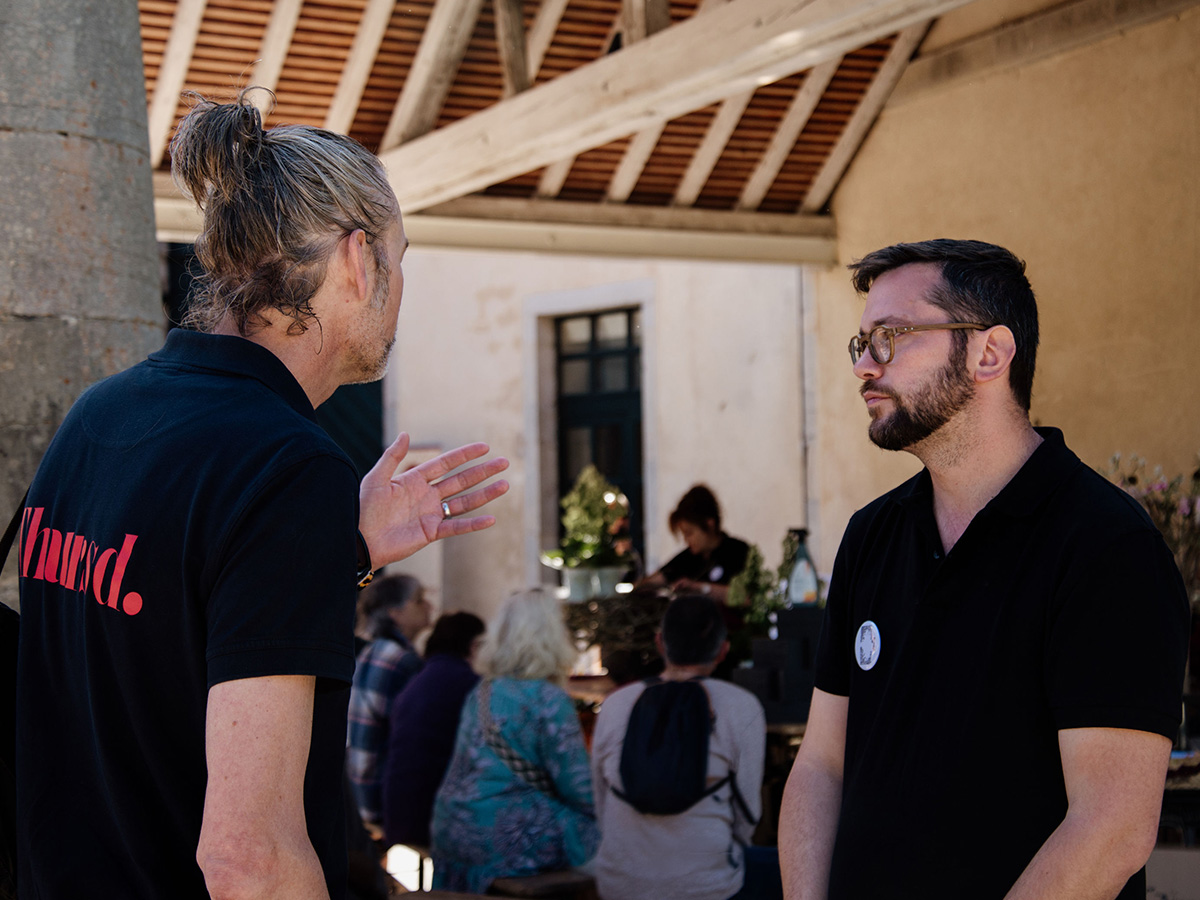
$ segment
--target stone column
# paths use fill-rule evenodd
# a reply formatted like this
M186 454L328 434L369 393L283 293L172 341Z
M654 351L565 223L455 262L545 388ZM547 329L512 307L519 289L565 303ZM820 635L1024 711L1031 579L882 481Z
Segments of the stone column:
M147 111L137 5L131 0L6 0L0 3L0 528L6 525L61 420L81 391L94 381L132 365L162 343L164 330L147 132ZM16 552L0 581L0 600L16 605Z

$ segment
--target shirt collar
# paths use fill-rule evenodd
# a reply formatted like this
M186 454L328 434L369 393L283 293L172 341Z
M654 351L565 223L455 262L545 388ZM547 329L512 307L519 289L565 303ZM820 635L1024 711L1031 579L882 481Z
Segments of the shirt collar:
M1066 446L1061 430L1049 427L1039 427L1034 430L1044 439L1022 467L988 505L999 512L1015 517L1031 515L1066 481L1072 471L1083 464L1075 454Z
M315 411L307 395L292 373L277 356L267 349L249 340L236 336L209 334L175 328L170 331L162 349L150 355L149 360L153 363L183 366L256 379L287 402L290 406L310 420L316 421Z
M1082 461L1066 446L1061 430L1053 427L1036 427L1035 430L1043 440L1013 477L984 508L1016 517L1030 515L1041 505ZM932 514L932 482L927 468L923 470L898 489L895 499L900 506L910 508L920 504Z

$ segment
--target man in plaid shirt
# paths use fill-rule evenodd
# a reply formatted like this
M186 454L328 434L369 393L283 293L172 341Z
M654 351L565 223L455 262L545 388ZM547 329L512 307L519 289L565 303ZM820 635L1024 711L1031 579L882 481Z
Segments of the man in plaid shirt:
M392 575L379 580L363 593L360 607L364 630L370 640L357 657L349 705L346 768L360 815L370 834L377 839L382 836L382 757L387 748L389 710L392 702L423 664L411 642L431 622L431 608L417 579L406 575Z

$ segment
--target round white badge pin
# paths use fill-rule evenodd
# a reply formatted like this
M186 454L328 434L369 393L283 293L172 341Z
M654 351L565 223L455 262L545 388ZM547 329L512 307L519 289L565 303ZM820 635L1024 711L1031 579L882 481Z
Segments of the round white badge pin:
M856 660L860 668L866 671L871 669L879 659L880 651L880 633L877 625L872 620L866 620L857 631L855 650Z
M723 577L724 571L722 566L718 565L710 569L709 580L714 583L719 583L722 577Z

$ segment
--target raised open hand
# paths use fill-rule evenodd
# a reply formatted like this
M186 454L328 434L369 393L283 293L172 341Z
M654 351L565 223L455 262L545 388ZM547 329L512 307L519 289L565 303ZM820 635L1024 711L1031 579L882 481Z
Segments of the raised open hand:
M409 435L402 432L363 480L360 487L360 512L359 529L368 547L373 569L404 559L436 540L481 530L495 523L492 515L465 516L507 492L509 484L501 480L470 490L508 467L507 459L495 458L449 475L461 466L488 453L488 444L474 443L451 450L406 471L396 472L409 450Z

